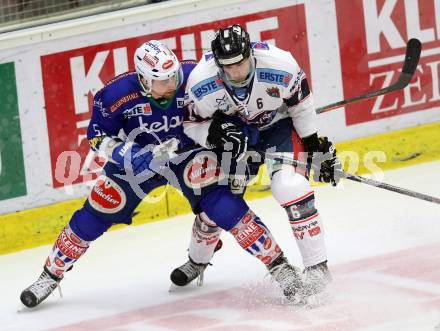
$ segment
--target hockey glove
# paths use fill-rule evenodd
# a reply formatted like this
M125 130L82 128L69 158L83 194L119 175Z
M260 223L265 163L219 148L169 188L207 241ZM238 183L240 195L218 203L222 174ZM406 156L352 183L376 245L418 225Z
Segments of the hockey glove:
M112 152L111 156L113 161L122 169L127 170L131 169L134 175L138 175L143 171L149 168L151 162L153 158L153 153L150 151L146 151L142 150L141 146L136 143L128 142L126 143L121 143L115 146Z
M209 128L207 142L214 147L223 149L226 151L232 151L232 157L238 161L246 154L248 141L248 137L243 133L242 128L235 124L226 116L216 116L213 120Z
M165 168L167 163L178 156L176 153L180 142L177 138L172 138L158 145L155 145L152 150L153 158L149 165L150 169L157 173L161 173Z
M308 153L307 160L308 165L314 169L314 175L313 177L315 181L330 183L334 186L336 186L340 179L340 171L343 169L340 161L336 155L336 150L333 145L328 139L327 137L318 137L316 133L308 137L302 139L306 147L305 148Z

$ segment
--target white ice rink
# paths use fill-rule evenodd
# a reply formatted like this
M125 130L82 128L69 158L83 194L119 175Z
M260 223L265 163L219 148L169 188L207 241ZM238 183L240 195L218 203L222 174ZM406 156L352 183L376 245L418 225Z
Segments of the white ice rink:
M19 293L39 276L50 246L0 256L0 330L16 331L31 330L105 330L120 331L137 330L160 331L180 330L227 331L297 330L318 331L370 330L379 331L440 330L440 206L358 183L344 182L341 188L323 186L316 189L317 205L324 220L330 265L334 279L326 299L320 306L310 309L285 305L276 285L271 283L261 262L241 250L229 234L223 234L224 247L214 257L212 266L206 270L204 287L199 288L194 284L172 293L167 292L170 286L169 275L172 269L186 261L186 249L192 222L191 215L107 233L93 244L86 254L66 276L61 284L64 298L60 298L57 291L34 310L24 309L19 302ZM383 181L399 186L440 197L440 161L387 172ZM251 206L271 230L293 264L300 265L300 258L284 211L270 198L250 201Z

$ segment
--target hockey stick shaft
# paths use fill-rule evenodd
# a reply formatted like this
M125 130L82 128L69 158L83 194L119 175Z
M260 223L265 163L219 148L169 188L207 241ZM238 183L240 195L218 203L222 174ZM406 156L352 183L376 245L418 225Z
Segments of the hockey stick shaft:
M344 172L342 172L343 177L347 179L365 184L374 186L394 192L402 194L419 199L437 204L440 204L440 198L435 197L431 196L421 193L402 188L389 184L381 182L371 179L351 174Z
M190 145L188 146L180 149L175 152L178 155L185 154L183 153L189 152L193 152L200 151L207 148L198 145Z
M382 89L366 93L359 96L353 97L337 102L315 109L317 114L324 113L347 104L375 97L401 89L402 89L408 85L411 80L416 69L420 58L421 48L421 42L417 39L413 38L408 41L407 45L405 58L403 67L400 75L396 83Z
M440 204L440 198L435 197L403 188L371 179L351 174L341 170L338 173L339 177L345 178L349 180L381 188L390 191L412 197L437 204ZM268 153L262 153L267 158L281 161L284 163L303 168L307 168L309 166L307 164L294 159L281 156L275 155Z
M191 153L201 151L207 148L204 147L199 145L190 145L183 148L179 149L174 152L172 156L166 154L161 157L156 158L154 161L158 163L163 162L178 162L184 159L190 155Z

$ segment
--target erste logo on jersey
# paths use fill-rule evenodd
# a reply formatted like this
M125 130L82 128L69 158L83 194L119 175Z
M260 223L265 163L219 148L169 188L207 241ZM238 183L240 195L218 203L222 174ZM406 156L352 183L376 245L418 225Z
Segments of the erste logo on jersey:
M133 117L141 115L145 115L149 116L152 115L152 111L151 107L149 103L145 103L147 104L138 104L133 107L133 108L125 110L123 113L125 118L129 119Z
M285 71L272 69L268 68L258 68L256 71L257 79L259 82L272 83L273 83L286 87L288 86L293 76L292 74Z
M216 75L216 76L211 77L200 82L191 88L191 90L195 97L199 100L200 100L205 96L217 91L223 88L222 82L221 78Z

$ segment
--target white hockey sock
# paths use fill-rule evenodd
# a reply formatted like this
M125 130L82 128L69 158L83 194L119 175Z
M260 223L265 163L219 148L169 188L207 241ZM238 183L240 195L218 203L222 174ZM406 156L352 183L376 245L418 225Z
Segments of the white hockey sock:
M315 207L314 193L308 181L303 175L296 173L294 168L286 166L273 174L271 184L273 196L287 212L291 227L302 257L304 266L309 267L324 261L327 259L323 228L321 219Z
M204 212L196 215L192 229L192 234L189 249L189 257L196 263L201 264L205 264L209 263L214 253L217 244L220 238L221 228L216 225Z
M283 206L286 209L294 236L302 256L304 266L307 267L315 265L326 260L327 258L322 223L319 214L314 205L314 195L312 191L304 196L299 198L293 202L287 204Z

